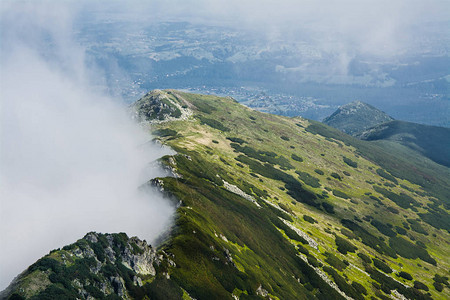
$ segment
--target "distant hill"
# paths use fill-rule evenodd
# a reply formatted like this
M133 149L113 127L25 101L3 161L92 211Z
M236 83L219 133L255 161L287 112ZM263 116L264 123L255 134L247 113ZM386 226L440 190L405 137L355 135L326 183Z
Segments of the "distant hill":
M355 101L342 106L331 115L323 120L323 123L340 130L347 134L355 136L372 127L387 122L395 120L382 111L368 104L359 101Z
M357 137L363 140L373 141L374 140L388 140L397 142L418 152L436 162L445 166L450 167L450 128L431 126L407 122L401 121L391 121L386 123L375 126L361 133Z

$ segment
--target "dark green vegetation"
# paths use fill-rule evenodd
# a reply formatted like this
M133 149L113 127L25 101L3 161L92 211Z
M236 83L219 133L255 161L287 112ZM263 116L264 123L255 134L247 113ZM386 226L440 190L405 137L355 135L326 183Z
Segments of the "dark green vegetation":
M324 172L323 171L319 169L316 169L313 171L320 175L324 175Z
M371 278L378 283L376 286L385 293L390 294L391 290L396 290L405 296L409 299L433 299L429 295L421 293L420 291L412 287L406 287L401 283L393 279L392 277L388 276L369 266L366 266L366 272L369 273Z
M310 186L314 188L317 188L321 186L319 182L319 179L313 176L306 172L298 171L295 172L299 175L299 179L303 181L305 184Z
M343 292L354 299L363 300L364 298L363 294L367 293L363 286L358 285L356 289L354 285L352 285L348 284L347 280L332 268L328 266L324 267L324 271L331 275L334 280L334 281Z
M400 277L401 277L407 280L411 280L413 279L412 275L404 271L400 271L397 275Z
M397 253L376 236L364 228L352 221L344 218L341 222L346 227L351 230L354 234L360 238L362 243L374 249L379 253L388 255L395 258Z
M418 205L418 202L412 197L404 193L397 194L390 191L384 188L378 187L379 186L374 186L374 190L393 201L394 202L399 206L403 208L407 208L414 207Z
M304 220L312 224L318 223L315 219L307 215L304 215L303 218Z
M354 161L344 156L343 159L344 162L348 165L354 168L357 168L357 162Z
M123 264L109 262L108 253L101 241L89 244L97 260L102 263L102 274L117 274L124 282L124 289L131 298L142 299L230 299L234 296L241 299L342 299L342 293L355 299L391 299L394 290L410 299L450 298L445 278L450 266L448 248L449 233L442 229L446 222L433 221L438 214L444 220L449 208L445 205L447 187L444 169L426 167L404 153L402 148L385 148L383 143L360 141L322 124L298 118L293 119L260 113L241 106L231 99L169 91L159 91L152 94L155 99L169 99L174 106L190 110L186 118L173 119L155 124L153 129L161 142L175 150L177 155L164 157L161 161L181 176L156 179L153 183L163 187L167 196L179 203L175 223L170 235L157 249L156 255L162 255L162 261L154 261L155 275L139 275L143 283L140 287ZM83 287L91 295L99 295L94 275L78 264L79 276L85 279ZM122 243L129 244L128 251L139 255L143 252L139 244L128 243L125 236L119 235L116 248L120 250ZM61 282L57 282L53 294L72 292ZM327 284L325 278L336 282L336 290ZM113 287L110 299L119 294ZM86 261L89 270L96 266Z
M298 156L297 156L294 152L291 156L292 159L299 162L303 162L303 158L302 158Z
M205 124L211 127L221 131L229 131L230 129L222 124L221 122L215 119L212 119L199 115L198 118L201 122L203 124Z
M347 266L348 264L341 260L335 255L331 253L327 252L325 254L326 258L325 261L331 266L336 269L340 271L344 270Z
M241 144L246 143L245 140L242 139L237 137L227 137L227 140L231 140L229 141L236 143L243 145Z
M410 225L411 229L416 232L424 235L428 235L428 233L423 227L420 223L420 221L415 219L407 219L407 221Z
M372 261L370 257L363 253L359 253L357 254L359 258L360 257L363 262L367 264L370 264Z
M378 259L374 258L372 260L374 264L375 267L380 270L386 273L392 273L392 269L384 262Z
M391 237L396 236L396 233L392 230L392 226L393 225L389 226L375 219L371 221L371 225L372 225L377 228L378 231L387 236Z
M433 285L435 289L439 292L441 292L444 290L444 286L445 286L450 289L450 285L448 281L449 280L447 276L441 276L437 274L435 274L435 275L433 278Z
M357 247L356 247L346 239L336 235L335 240L336 245L339 252L345 255L348 252L355 252L357 249Z
M416 280L415 282L414 280L414 288L421 290L423 290L428 291L429 289L425 284L421 282Z
M262 162L265 162L271 165L278 165L283 168L287 169L291 169L294 167L290 164L289 160L282 156L270 151L266 151L256 150L248 146L241 146L236 143L231 143L231 147L235 149L237 152L241 152L249 157L254 158Z
M165 179L165 185L177 198L182 200L185 207L195 207L196 209L180 208L184 213L179 216L173 239L164 247L166 252L174 254L178 267L171 270L171 277L194 297L199 299L226 298L236 288L253 296L259 283L264 282L264 287L271 294L290 299L296 295L307 295L311 292L296 283L295 278L300 278L305 284L309 283L318 293L332 292L312 270L309 266L295 255L296 250L283 236L278 229L283 230L291 239L303 241L296 233L279 220L278 213L262 201L263 208L259 209L252 203L223 189L218 189L210 182L192 175L186 167L190 166L190 161L183 156L176 156L176 162L181 175L189 176L189 180ZM215 249L227 248L233 258L233 262L224 260L216 263L209 258L215 255L210 245ZM214 238L214 232L221 232L232 244ZM284 276L275 266L285 265L283 272L289 272L294 277ZM267 272L259 273L258 268L263 268ZM244 246L252 251L240 251ZM244 269L236 268L235 263Z
M341 198L346 199L350 199L350 196L343 192L339 190L335 189L334 188L333 193L334 195Z
M266 163L264 165L252 159L242 155L240 155L235 159L245 164L247 164L252 171L265 177L270 178L275 180L279 180L284 183L284 187L289 195L297 201L303 203L307 204L314 207L319 208L321 204L318 200L317 196L313 193L305 189L300 182L296 180L293 176L273 167L271 164Z
M340 180L342 180L341 176L337 173L336 172L332 172L330 175L334 178Z
M397 180L392 175L388 173L384 170L380 168L379 168L376 170L377 174L386 179L391 181L396 184L398 184Z
M401 237L391 237L389 240L389 244L392 249L396 251L397 254L406 258L410 258L412 259L419 258L422 260L431 264L436 265L436 260L430 257L430 256L426 249L416 245Z

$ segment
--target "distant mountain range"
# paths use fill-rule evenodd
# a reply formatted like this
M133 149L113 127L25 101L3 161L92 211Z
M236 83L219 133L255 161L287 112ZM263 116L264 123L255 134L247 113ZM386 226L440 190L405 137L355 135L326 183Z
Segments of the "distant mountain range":
M344 65L340 65L342 50L334 38L324 47L322 34L302 31L294 35L281 35L275 39L267 39L266 34L260 35L239 26L217 26L195 22L159 22L152 18L123 21L123 16L102 15L80 21L76 39L87 49L86 53L104 72L110 91L121 95L131 103L148 90L166 88L188 89L197 93L232 96L246 105L261 111L288 116L300 115L308 119L321 120L350 98L378 105L384 111L397 119L433 125L450 127L449 113L450 59L448 48L449 40L430 36L429 32L448 27L446 23L429 24L425 27L416 28L417 38L426 31L427 45L413 43L409 54L393 60L383 57L367 56L362 53L353 53ZM347 67L345 74L339 71L343 66ZM267 97L259 97L262 90Z

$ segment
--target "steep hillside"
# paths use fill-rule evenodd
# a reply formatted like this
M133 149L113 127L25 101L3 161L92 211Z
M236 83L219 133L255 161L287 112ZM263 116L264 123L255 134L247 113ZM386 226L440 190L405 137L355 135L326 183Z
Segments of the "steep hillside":
M323 123L340 130L345 133L355 136L372 127L386 122L393 121L393 119L385 113L370 105L359 101L355 101L342 106L331 115L323 120Z
M285 261L268 258L281 258L291 250L274 248L273 244L278 244L276 235L265 232L273 226L299 250L307 254L303 258L321 274L340 283L340 291L346 290L354 299L359 297L349 286L354 281L362 284L369 294L379 294L378 286L393 290L393 282L379 274L375 265L362 261L363 254L383 260L395 271L388 276L410 285L436 274L447 276L448 257L444 253L448 252L447 231L439 228L450 228L444 219L448 217L448 207L443 204L447 197L430 197L424 189L413 183L417 178L401 173L394 177L386 168L374 163L375 159L393 160L406 169L415 167L410 162L398 159L404 154L388 152L378 145L349 138L356 144L365 145L357 148L346 140L340 141L340 136L326 137L312 133L315 123L301 119L291 119L256 112L241 106L231 99L187 94L174 91L165 91L167 97L179 101L192 110L194 118L188 123L184 121L163 123L157 128L162 141L175 149L180 154L167 161L183 179L164 179L165 188L173 192L188 206L182 224L196 224L195 229L208 228L198 242L194 234L190 243L197 245L211 239L222 243L247 276L256 276L259 284L271 294L284 299L298 295L298 290L293 294L282 294L271 278L278 278L275 265L288 275L291 268L287 268L288 256ZM262 222L265 210L274 206L287 212L286 223L294 226L301 238L296 237L290 230L268 215L266 221ZM448 182L448 169L429 170L422 168L419 173L424 176L444 177L445 182L436 181L435 185L444 188ZM168 251L183 254L185 236L179 240L175 237ZM242 247L249 248L253 260L261 261L255 270L247 264L250 258L242 254ZM420 220L424 215L443 220L436 228ZM235 191L246 205L235 203L225 190ZM402 271L416 276L411 282L397 275ZM350 268L335 263L334 258L349 263ZM423 251L422 259L412 253L426 249L430 257ZM260 239L272 246L257 245ZM199 278L198 284L204 290L203 278ZM261 268L268 277L260 278ZM312 291L317 294L321 290L316 287ZM224 283L219 280L218 291ZM403 179L405 175L410 176L410 181ZM434 282L428 281L427 286L433 286ZM435 298L443 297L437 291ZM229 248L230 242L238 247ZM366 271L359 274L357 268ZM408 297L415 298L413 291ZM291 286L286 281L282 286ZM346 275L347 280L339 280ZM346 251L347 247L355 252Z
M368 129L358 135L358 138L369 141L380 140L387 140L397 142L413 150L418 152L436 162L445 166L450 167L450 128L438 127L400 121L392 121Z
M246 108L230 98L189 94L171 90L150 92L134 106L136 119L152 124L152 131L162 143L173 148L178 154L164 157L161 161L175 176L155 179L153 183L169 196L180 201L176 221L170 236L156 250L153 264L156 272L144 276L122 261L128 257L112 259L106 256L102 262L97 255L112 245L105 244L88 244L102 264L98 279L76 273L64 283L52 275L53 267L44 267L41 281L83 299L91 297L113 299L118 293L103 293L102 284L108 285L114 275L123 279L125 289L122 294L138 299L263 299L405 299L450 299L448 279L450 266L449 169L432 162L405 147L391 149L383 142L361 141L320 123L298 118L289 118L262 113ZM33 286L22 286L8 291L19 297L30 297ZM31 281L30 268L16 282ZM131 243L122 235L125 247L115 251L120 256ZM64 249L50 253L58 260ZM113 265L111 269L103 269L104 265ZM74 284L83 288L73 290ZM164 108L154 114L155 108ZM153 253L149 247L145 252Z

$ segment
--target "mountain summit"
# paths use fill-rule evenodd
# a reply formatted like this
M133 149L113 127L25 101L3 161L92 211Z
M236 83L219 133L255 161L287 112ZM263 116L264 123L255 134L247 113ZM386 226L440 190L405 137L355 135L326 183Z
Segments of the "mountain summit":
M371 127L394 120L394 119L382 111L366 103L359 101L354 101L342 106L331 115L323 120L323 123L340 130L347 134L355 136Z

